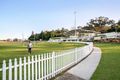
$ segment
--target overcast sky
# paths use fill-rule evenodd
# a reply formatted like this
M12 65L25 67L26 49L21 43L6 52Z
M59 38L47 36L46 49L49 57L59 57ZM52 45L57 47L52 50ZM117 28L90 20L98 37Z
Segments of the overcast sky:
M33 31L37 33L39 33L43 30L49 30L56 29L64 27L70 29L74 26L74 11L75 11L78 13L76 14L77 18L77 26L79 25L84 26L90 19L101 16L109 17L110 19L119 20L120 18L120 0L0 0L0 39L13 38L22 38L22 33L24 36L24 38L27 38L31 33Z

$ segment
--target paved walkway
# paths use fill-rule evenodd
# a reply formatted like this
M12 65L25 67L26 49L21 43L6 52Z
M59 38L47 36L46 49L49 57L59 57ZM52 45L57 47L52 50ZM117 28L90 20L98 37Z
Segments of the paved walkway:
M101 56L101 52L100 48L94 47L94 49L92 53L85 59L74 67L69 70L62 76L56 79L58 80L91 80L89 79L93 76L92 75L95 71L99 63ZM67 77L68 74L69 77ZM72 75L71 77L69 76ZM73 79L72 77L73 75ZM76 76L76 79L75 78Z

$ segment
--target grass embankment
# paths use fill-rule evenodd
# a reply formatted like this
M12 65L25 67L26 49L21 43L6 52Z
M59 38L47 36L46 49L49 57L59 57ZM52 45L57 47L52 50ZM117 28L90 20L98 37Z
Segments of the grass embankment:
M102 50L102 55L100 63L96 71L92 77L91 80L120 80L120 44L116 43L98 43L94 44L98 47L100 47Z

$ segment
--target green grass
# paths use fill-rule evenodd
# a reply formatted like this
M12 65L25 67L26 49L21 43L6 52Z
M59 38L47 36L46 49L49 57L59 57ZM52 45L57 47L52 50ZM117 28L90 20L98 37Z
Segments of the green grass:
M98 47L100 47L102 50L102 55L100 63L97 69L91 79L92 80L120 80L120 44L116 43L98 43L94 44Z
M26 56L30 56L30 55L29 53L28 55L27 48L27 43L21 44L23 43L18 42L20 43L16 42L0 42L0 62L1 64L3 60L7 60L8 62L8 59L12 59ZM36 42L34 46L33 44L32 54L31 55L37 55L43 53L54 52L52 51L58 52L62 50L66 50L71 49L76 47L80 47L84 45L85 44L72 43L68 42L70 43L60 43L62 44L56 43L42 42L37 42L37 44Z

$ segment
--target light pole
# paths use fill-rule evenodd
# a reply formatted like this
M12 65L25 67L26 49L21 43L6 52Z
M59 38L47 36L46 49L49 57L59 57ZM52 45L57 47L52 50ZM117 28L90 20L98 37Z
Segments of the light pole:
M117 40L117 30L118 24L115 24L115 26L116 38Z
M22 43L24 40L24 33L22 33Z
M76 11L74 11L74 21L75 33L75 37L76 35Z

